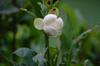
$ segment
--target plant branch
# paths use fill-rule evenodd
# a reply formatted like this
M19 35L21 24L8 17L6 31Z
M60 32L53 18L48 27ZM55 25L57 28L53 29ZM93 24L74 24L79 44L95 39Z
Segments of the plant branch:
M70 66L71 64L71 60L72 52L73 48L75 45L76 44L82 39L86 36L84 35L86 35L94 30L99 27L100 27L99 25L97 25L92 28L87 30L81 34L75 39L73 41L73 43L72 43L70 48L68 52L68 58L67 65Z
M73 44L79 43L78 42L82 39L83 39L85 35L91 32L97 28L100 27L100 25L97 25L92 28L87 30L81 34L75 39L73 40Z
M31 16L33 17L37 17L36 16L33 12L29 11L28 10L24 8L20 8L20 10L25 12Z

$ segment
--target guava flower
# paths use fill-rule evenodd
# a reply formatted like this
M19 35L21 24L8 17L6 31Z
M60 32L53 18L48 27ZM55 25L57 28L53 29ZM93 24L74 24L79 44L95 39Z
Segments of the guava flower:
M60 36L62 31L63 25L63 21L61 17L58 17L54 14L49 14L45 16L44 19L38 18L37 18L34 20L34 24L35 28L39 30L43 30L47 35L52 36Z

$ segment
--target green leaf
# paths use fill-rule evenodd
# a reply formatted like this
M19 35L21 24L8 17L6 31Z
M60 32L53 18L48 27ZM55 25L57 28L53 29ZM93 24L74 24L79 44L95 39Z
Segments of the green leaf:
M30 49L28 48L20 48L18 49L13 53L20 57L27 57L32 55L32 53Z
M86 21L78 10L73 10L69 5L65 4L63 4L62 8L63 8L65 13L67 16L68 25L69 25L71 33L72 33L72 38L75 37L81 33L79 32L83 32L87 27L86 23L87 24L86 22L88 21Z
M84 60L84 66L93 66L93 65L89 59L85 59L87 60Z
M38 17L42 17L41 10L40 12L41 9L39 5L38 6L38 2L42 1L40 0L41 1L37 0L30 0L30 4L31 4L34 10L34 12Z
M46 61L45 57L44 59L44 54L40 53L38 54L37 55L33 57L33 61L38 62L39 66L43 65Z
M44 66L44 64L46 61L46 59L44 58L46 50L47 49L42 49L44 50L40 50L42 51L37 54L37 55L33 57L33 61L35 62L39 62L38 63L39 66Z

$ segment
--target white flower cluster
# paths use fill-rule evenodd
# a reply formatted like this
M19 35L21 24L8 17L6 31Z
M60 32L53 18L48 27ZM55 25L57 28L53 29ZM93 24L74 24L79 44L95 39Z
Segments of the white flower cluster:
M44 19L38 18L37 17L34 21L34 24L35 28L39 30L43 30L47 35L52 36L60 36L62 31L63 26L63 22L62 18L58 17L54 14L49 14L45 16Z

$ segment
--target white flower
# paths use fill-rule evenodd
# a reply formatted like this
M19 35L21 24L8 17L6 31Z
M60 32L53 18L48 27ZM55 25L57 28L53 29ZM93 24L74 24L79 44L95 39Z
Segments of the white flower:
M38 18L37 17L34 21L34 24L35 28L39 29L37 30L42 30L47 34L50 36L57 36L61 35L62 30L63 26L63 22L62 18L58 17L54 14L49 14L45 16L44 19Z

